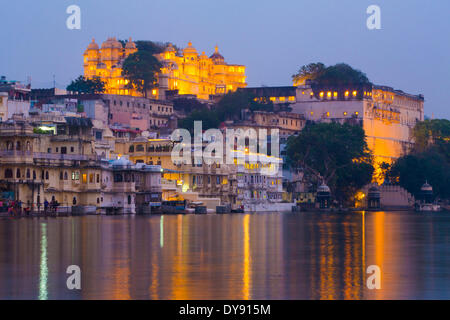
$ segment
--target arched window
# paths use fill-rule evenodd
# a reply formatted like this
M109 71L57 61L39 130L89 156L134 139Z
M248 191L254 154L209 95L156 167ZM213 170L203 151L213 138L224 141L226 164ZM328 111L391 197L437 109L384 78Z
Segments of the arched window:
M132 201L131 195L128 195L128 204L131 205L131 199Z
M45 174L45 179L48 180L49 178L49 173L47 170Z
M31 145L30 141L27 141L26 146L26 151L31 151Z
M20 141L17 141L16 146L16 150L21 150L21 145Z
M30 169L27 169L26 173L26 177L28 180L31 176Z
M7 150L11 150L9 151L13 150L13 142L11 141L7 141Z
M63 180L63 172L60 172L60 180Z
M21 178L21 173L19 167L16 172L16 178Z
M13 178L13 171L10 169L6 169L5 172L5 178Z
M33 170L33 180L37 179L36 178L36 172L37 171Z
M64 180L68 180L68 175L67 171L65 172L64 173Z
M73 197L73 205L76 205L77 204L77 200L76 197Z

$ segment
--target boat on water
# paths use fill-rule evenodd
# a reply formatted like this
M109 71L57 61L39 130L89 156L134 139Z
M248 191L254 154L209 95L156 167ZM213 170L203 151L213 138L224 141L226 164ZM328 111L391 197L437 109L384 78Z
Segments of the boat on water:
M186 200L175 200L171 201L163 201L161 205L161 212L164 214L184 214L189 213L190 210L186 210L190 208L188 208L188 204Z

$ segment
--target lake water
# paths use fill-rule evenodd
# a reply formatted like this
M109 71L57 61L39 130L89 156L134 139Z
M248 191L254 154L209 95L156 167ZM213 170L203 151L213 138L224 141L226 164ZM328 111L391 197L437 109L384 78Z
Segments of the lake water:
M450 299L450 213L419 214L412 212L368 212L341 214L319 213L294 213L164 216L96 216L53 218L0 218L0 299L438 299ZM68 265L78 265L81 269L81 290L69 290L66 285ZM369 275L365 272L371 264L381 268L381 290L369 290L365 284Z

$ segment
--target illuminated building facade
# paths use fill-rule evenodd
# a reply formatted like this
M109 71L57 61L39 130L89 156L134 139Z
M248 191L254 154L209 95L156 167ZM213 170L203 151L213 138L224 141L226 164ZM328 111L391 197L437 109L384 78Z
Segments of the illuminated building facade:
M180 95L189 94L195 95L200 99L209 99L210 95L219 95L245 87L246 87L245 66L226 63L224 57L220 54L217 45L215 48L215 52L209 57L203 52L199 55L190 41L188 45L180 54L176 50L170 43L164 51L157 58L162 62L163 66L159 75L159 90L177 90Z
M122 77L122 64L126 57L138 51L131 37L124 47L116 38L108 38L102 45L100 49L94 38L88 46L84 53L84 76L87 78L91 78L98 77L105 82L105 93L109 94L130 95L138 96L142 95L134 90L127 89L128 80L127 80Z
M303 114L306 120L321 122L348 122L361 125L366 133L368 146L373 153L376 165L385 162L389 163L408 152L414 143L412 135L412 131L417 122L424 120L424 95L413 95L385 86L369 85L356 88L333 88L313 91L310 85L297 86L297 102L290 105L295 113Z
M246 86L245 66L226 63L224 57L219 53L217 45L214 53L209 57L203 52L199 55L191 42L179 53L170 43L163 52L156 56L163 66L158 76L158 86L147 95L154 99L165 99L167 91L177 91L179 95L194 95L198 98L207 100L212 96L224 94ZM124 46L115 38L109 38L99 47L94 38L88 46L84 54L84 76L88 78L100 77L106 84L106 94L114 94L140 96L143 94L127 88L128 81L122 77L122 64L127 56L137 51L135 43L130 39Z

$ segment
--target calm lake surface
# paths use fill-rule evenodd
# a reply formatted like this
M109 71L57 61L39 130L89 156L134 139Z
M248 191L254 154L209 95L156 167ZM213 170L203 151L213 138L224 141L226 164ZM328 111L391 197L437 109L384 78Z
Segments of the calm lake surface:
M206 215L126 217L98 216L55 218L0 218L0 299L438 299L450 299L450 213L421 214L412 212L369 212L341 214L313 213ZM81 290L69 290L66 285L68 265L78 265L81 269ZM366 268L371 265L378 265L381 269L381 290L368 290Z

